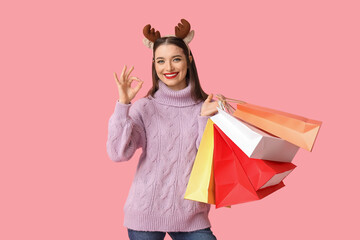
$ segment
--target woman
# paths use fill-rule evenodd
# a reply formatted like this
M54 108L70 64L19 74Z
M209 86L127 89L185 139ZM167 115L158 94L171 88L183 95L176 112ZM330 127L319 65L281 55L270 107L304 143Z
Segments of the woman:
M188 45L193 36L194 32L190 30L190 24L182 18L182 24L175 28L176 36L160 37L160 33L152 29L150 25L144 26L145 44L153 50L153 60L152 64L153 86L145 97L131 103L133 99L141 88L143 81L130 75L134 68L127 71L126 65L123 69L120 78L115 77L119 92L119 98L116 103L115 110L109 121L109 127L107 149L110 158L114 161L126 161L130 159L137 148L142 148L142 153L140 157L137 169L124 209L125 216L124 224L128 229L129 239L164 239L166 232L174 239L216 239L211 230L208 215L211 205L184 199L184 195L198 147L208 118L217 112L217 103L212 100L212 94L208 95L201 89L194 59ZM138 82L135 87L130 87L133 80Z

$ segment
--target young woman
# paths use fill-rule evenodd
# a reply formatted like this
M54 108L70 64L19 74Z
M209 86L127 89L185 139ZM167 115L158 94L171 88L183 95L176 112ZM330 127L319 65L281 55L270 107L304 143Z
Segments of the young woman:
M119 96L114 112L109 121L107 148L108 155L112 160L117 162L130 160L137 148L142 148L142 153L139 160L137 170L124 207L125 218L124 226L128 228L128 233L131 240L146 239L164 239L166 232L174 239L182 239L211 240L216 239L211 230L208 215L211 205L184 199L184 195L197 151L208 118L217 112L217 102L212 101L212 94L208 95L201 89L194 58L188 46L193 36L193 29L190 33L190 24L182 18L181 23L175 29L176 35L163 37L148 25L144 27L145 44L153 50L152 73L153 86L145 97L131 103L133 99L141 88L143 81L136 77L130 76L133 67L128 71L125 65L119 78L115 75ZM136 86L132 87L132 81L137 82Z

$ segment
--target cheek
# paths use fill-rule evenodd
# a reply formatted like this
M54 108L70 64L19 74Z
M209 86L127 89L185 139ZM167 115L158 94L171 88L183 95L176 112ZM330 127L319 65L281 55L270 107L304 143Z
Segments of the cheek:
M160 67L156 65L155 66L155 70L158 74L161 70L161 67Z
M179 62L176 66L177 69L182 70L180 71L186 70L187 66L186 68L186 64L180 63Z
M187 72L187 65L186 64L182 66L182 71L183 69L185 75Z

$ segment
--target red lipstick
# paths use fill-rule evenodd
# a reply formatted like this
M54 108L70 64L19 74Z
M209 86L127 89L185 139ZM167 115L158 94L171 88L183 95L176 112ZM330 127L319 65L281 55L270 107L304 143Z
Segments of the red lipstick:
M171 72L173 73L167 73L163 75L168 79L171 79L176 77L178 74L178 72Z

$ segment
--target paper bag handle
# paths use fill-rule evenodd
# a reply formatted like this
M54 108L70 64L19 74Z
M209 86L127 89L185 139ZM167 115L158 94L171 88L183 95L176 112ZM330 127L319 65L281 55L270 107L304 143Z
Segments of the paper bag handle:
M228 113L233 114L233 113L236 109L231 105L230 106L229 102L241 104L245 104L246 102L239 100L228 98L226 97L221 94L216 94L217 99L218 97L218 102L220 107L222 110L226 110Z

